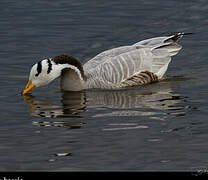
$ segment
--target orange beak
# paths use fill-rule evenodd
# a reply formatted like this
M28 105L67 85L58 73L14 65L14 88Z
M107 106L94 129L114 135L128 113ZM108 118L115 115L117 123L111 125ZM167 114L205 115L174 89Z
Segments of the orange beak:
M31 80L29 80L23 92L23 96L24 95L36 87L37 86L33 85Z

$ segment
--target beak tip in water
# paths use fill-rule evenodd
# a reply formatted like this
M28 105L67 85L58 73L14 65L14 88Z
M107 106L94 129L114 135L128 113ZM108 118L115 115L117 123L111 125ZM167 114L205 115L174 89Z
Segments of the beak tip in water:
M32 84L31 80L29 80L25 88L21 93L23 95L27 94L29 92L36 87L36 86Z

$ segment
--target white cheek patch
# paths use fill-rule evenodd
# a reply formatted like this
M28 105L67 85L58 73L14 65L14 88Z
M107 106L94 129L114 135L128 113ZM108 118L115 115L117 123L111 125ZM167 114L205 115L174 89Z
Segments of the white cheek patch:
M32 66L30 73L29 80L30 80L34 79L35 75L37 72L37 62L36 64Z

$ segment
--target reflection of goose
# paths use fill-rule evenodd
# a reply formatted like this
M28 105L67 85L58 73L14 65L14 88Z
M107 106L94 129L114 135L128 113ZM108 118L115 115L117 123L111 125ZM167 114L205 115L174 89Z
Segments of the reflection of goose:
M89 101L89 106L92 107L102 107L117 108L121 109L140 108L148 108L161 110L159 109L165 109L171 105L175 105L178 101L178 99L173 97L175 97L179 95L174 95L171 93L171 89L164 89L166 90L156 91L142 91L138 92L138 90L118 91L111 92L105 93L107 92L100 92L98 96L97 94L99 93L95 92L89 92L87 97L93 101Z
M32 116L51 117L51 118L56 117L79 117L79 113L85 111L86 105L86 96L84 92L63 92L61 102L63 104L59 105L54 105L50 102L49 101L45 101L35 100L37 99L33 96L29 95L25 95L24 99L29 103L27 105L31 108L29 109L30 111Z
M63 54L58 56L40 61L33 66L30 73L29 81L23 93L24 95L36 87L42 86L48 84L56 78L61 76L61 87L63 90L74 91L79 91L85 89L99 88L100 89L116 89L129 86L142 85L155 82L162 78L166 71L171 60L171 57L177 54L182 47L176 43L185 33L174 33L168 36L158 37L144 40L130 46L124 46L105 51L87 62L83 65L75 58L71 56Z
M135 88L113 91L102 91L94 90L96 91L76 92L63 92L61 101L62 105L54 105L50 102L46 101L42 101L36 100L36 97L25 96L26 99L30 108L31 115L35 116L52 117L80 117L80 113L90 108L100 109L110 108L116 110L110 115L114 116L121 115L121 116L144 115L151 115L161 110L168 110L181 109L181 107L177 107L177 103L182 102L180 101L184 98L176 94L171 93L170 83L166 82L162 82L157 85L151 85L139 90ZM100 116L100 114L96 114L92 116ZM98 110L97 113L101 113Z

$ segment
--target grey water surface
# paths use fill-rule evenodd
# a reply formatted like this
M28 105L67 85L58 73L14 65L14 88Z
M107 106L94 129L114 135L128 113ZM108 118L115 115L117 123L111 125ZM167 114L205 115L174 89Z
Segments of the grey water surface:
M0 7L0 107L0 171L42 170L47 171L160 171L194 171L208 169L208 49L208 5L206 0L165 0L145 0L117 1L101 0L97 1L73 0L28 1L2 0ZM104 90L90 90L79 92L60 92L58 79L48 86L38 88L26 96L21 96L21 92L26 84L31 66L38 61L47 58L63 53L68 53L80 59L84 63L102 51L124 45L132 44L144 39L162 35L168 32L181 32L192 32L196 34L182 37L180 43L183 47L179 54L172 59L164 81L142 87L137 87L114 91Z

